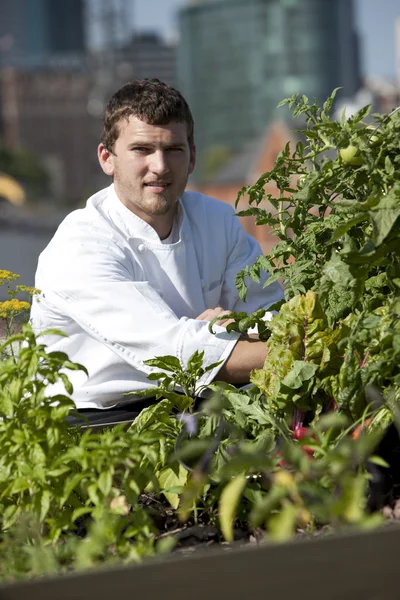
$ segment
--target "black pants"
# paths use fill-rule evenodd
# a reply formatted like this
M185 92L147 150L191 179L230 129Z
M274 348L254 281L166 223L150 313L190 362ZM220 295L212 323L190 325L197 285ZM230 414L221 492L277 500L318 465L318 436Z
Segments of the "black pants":
M67 417L67 421L70 425L86 427L91 426L100 428L122 423L127 422L132 422L140 413L144 409L158 402L153 396L152 398L145 398L136 400L129 404L119 407L107 409L78 409L78 413L87 419L87 420L72 416ZM196 409L200 409L203 402L204 398L199 397L195 399L195 405ZM245 384L237 384L234 386L240 389Z
M81 426L83 427L92 426L96 427L109 426L126 422L132 422L139 414L144 409L158 402L155 398L144 398L123 406L106 409L78 409L79 414L87 419L81 419L74 416L67 416L67 422L73 426Z

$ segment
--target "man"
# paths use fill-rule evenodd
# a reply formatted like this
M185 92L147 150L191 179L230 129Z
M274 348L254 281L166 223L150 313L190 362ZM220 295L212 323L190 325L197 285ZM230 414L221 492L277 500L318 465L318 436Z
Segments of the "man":
M212 335L208 329L209 321L227 311L253 311L261 307L267 307L282 297L282 290L277 283L265 288L250 281L246 304L240 300L234 281L236 274L247 265L252 265L261 252L258 243L246 234L230 206L196 192L185 192L187 181L195 166L194 124L188 105L179 92L155 79L127 83L112 97L106 109L98 157L102 170L113 179L112 185L91 197L84 209L74 211L63 221L49 245L40 256L35 284L43 293L33 304L31 318L35 331L56 327L68 333L67 339L51 335L46 339L50 350L65 351L73 361L81 363L88 369L89 377L81 372L68 372L74 387L73 398L78 408L97 415L99 410L142 406L137 397L123 395L128 392L143 390L151 385L146 376L155 370L143 362L156 356L175 355L185 365L195 350L205 350L205 364L223 361L222 365L207 373L199 383L206 385L215 379L235 383L248 383L251 369L262 367L265 357L265 344L258 339L227 332L222 318Z

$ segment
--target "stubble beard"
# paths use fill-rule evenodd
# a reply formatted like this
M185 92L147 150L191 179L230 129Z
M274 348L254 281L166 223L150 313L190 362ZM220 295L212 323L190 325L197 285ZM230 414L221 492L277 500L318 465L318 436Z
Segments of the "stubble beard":
M180 196L174 197L171 194L172 190L166 190L164 194L156 194L152 192L150 186L140 185L133 186L127 182L122 181L118 178L114 178L114 185L116 186L118 195L120 199L127 208L141 218L145 215L152 217L161 217L176 211Z
M175 211L178 202L178 198L171 198L166 194L164 195L148 193L148 190L151 188L143 187L141 195L140 208L150 216L163 216L167 214Z
M149 217L161 217L171 213L175 214L179 200L185 190L188 179L188 175L178 184L173 184L165 190L165 194L156 194L151 191L151 187L138 183L133 183L128 180L117 170L114 174L114 184L117 190L119 198L127 208L141 218L145 215ZM176 188L176 193L174 194L172 187Z

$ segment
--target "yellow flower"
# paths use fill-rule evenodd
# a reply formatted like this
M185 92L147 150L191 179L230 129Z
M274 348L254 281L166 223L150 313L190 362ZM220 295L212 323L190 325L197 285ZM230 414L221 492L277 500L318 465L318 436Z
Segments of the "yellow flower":
M0 270L0 285L4 284L5 281L11 282L19 278L20 276L9 271L5 270Z
M13 315L26 311L30 309L30 305L28 302L17 300L19 299L14 299L6 301L0 303L0 318L7 318Z

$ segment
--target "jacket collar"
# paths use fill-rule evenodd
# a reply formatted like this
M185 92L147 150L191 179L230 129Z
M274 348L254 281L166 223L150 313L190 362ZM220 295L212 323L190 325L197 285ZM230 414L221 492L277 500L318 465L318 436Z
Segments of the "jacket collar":
M129 237L133 237L148 241L154 244L163 244L155 230L147 223L127 208L120 200L115 190L114 183L108 189L106 202L109 214L113 221L117 222L119 227L126 232ZM183 231L186 226L187 217L182 203L182 199L179 199L178 208L175 219L178 219L179 232L181 237Z

